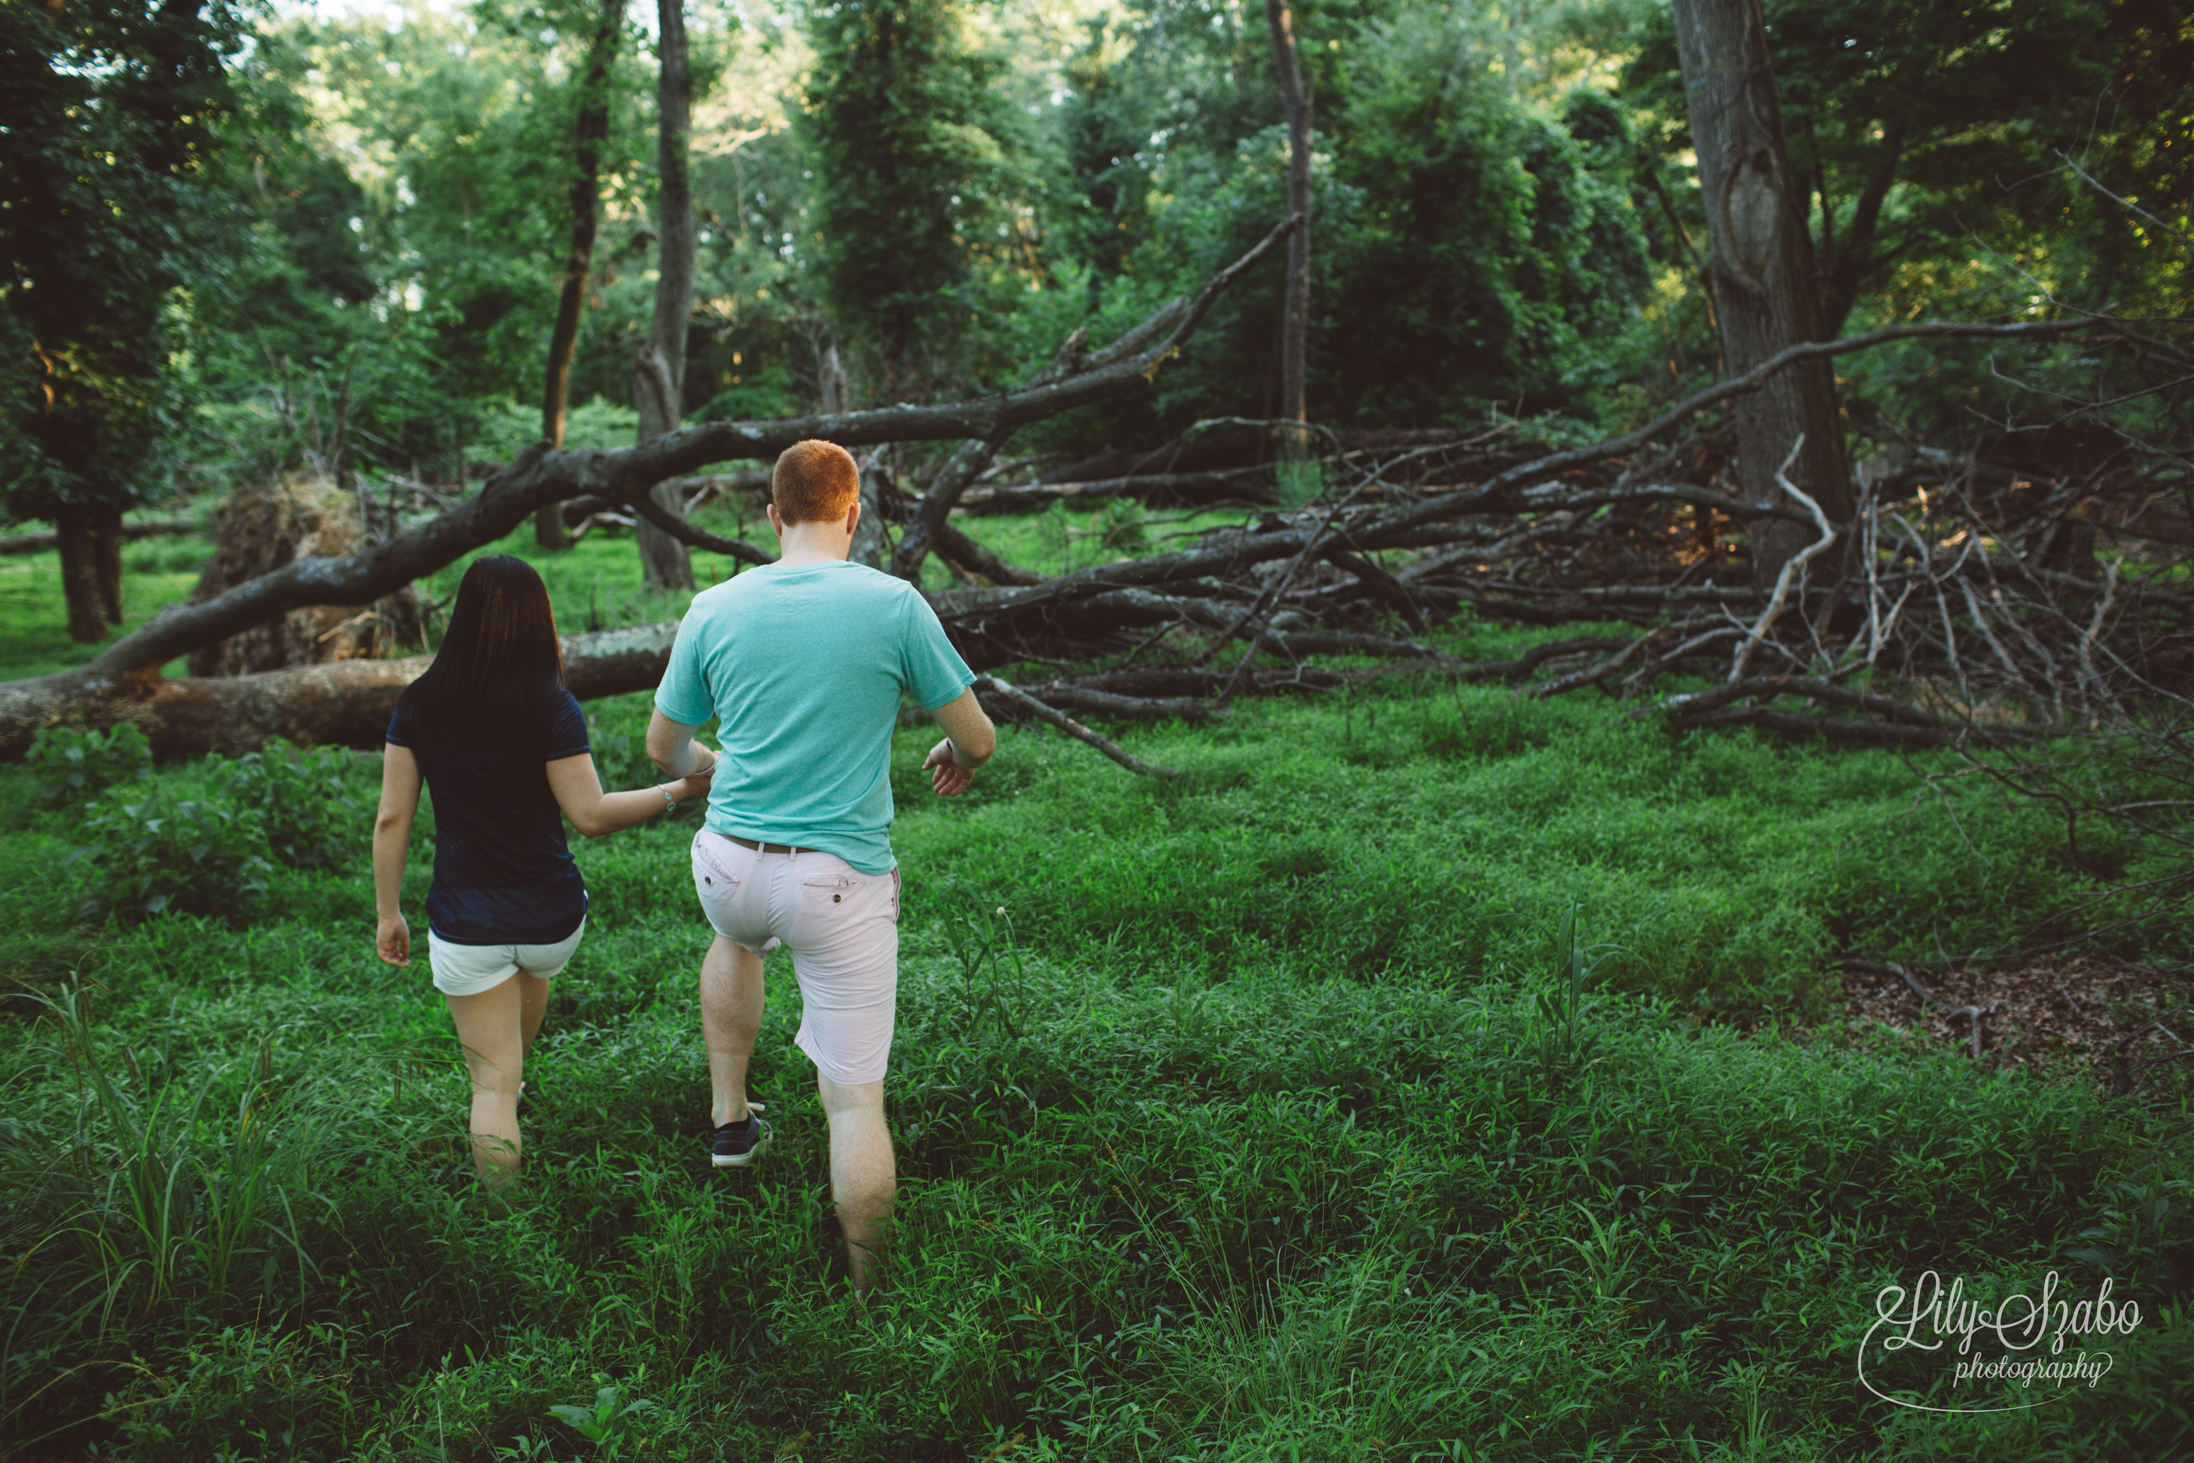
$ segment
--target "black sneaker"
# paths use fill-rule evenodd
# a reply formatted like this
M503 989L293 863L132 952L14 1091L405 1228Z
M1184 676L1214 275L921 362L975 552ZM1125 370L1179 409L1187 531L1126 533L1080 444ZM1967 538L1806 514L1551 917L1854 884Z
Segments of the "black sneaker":
M751 1112L743 1123L721 1125L714 1130L712 1138L712 1165L719 1168L742 1166L752 1161L766 1146L770 1132L768 1124Z

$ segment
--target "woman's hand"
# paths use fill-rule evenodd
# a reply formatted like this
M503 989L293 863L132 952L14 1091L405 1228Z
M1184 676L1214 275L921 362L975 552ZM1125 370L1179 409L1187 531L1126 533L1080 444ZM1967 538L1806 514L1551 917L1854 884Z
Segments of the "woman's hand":
M410 936L407 922L399 912L379 916L376 944L378 957L386 964L409 968Z
M712 755L709 762L695 772L671 784L674 796L680 803L690 797L706 797L710 789L717 759Z

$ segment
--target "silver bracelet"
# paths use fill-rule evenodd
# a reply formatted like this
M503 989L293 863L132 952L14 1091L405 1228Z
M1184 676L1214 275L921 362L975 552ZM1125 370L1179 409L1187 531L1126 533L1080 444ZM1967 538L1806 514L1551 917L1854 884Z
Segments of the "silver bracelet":
M675 809L676 801L668 789L671 784L658 784L656 789L664 795L666 802L666 808Z

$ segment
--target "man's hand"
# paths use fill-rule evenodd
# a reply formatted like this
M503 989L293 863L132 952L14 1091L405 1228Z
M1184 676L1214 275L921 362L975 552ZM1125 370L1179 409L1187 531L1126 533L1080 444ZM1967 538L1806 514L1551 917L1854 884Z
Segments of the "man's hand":
M410 936L407 922L400 913L380 916L378 923L376 946L378 956L384 963L409 968Z
M933 791L942 796L958 795L972 785L973 771L961 766L955 758L952 739L948 737L935 746L922 766L932 772Z

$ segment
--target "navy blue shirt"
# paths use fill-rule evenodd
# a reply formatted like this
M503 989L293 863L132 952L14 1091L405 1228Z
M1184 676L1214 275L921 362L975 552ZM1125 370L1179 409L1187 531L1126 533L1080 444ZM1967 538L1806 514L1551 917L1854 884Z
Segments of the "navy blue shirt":
M389 743L411 749L433 799L436 824L435 869L426 907L431 933L448 943L473 945L552 944L571 936L586 915L586 886L567 846L562 815L547 779L545 763L590 752L584 716L576 699L566 691L547 725L530 736L524 728L496 744L478 748L455 746L423 733L401 702L385 736Z

